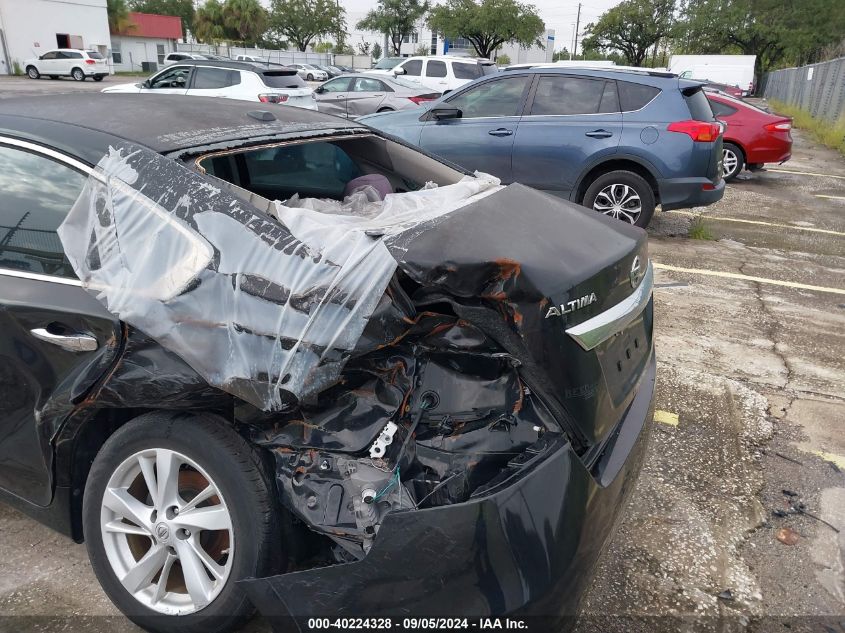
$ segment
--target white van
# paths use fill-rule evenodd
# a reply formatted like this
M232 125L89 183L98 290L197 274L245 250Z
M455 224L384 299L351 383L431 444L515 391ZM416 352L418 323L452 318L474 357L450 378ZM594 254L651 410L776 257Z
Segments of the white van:
M487 59L450 56L421 56L407 58L389 70L381 70L375 69L366 72L373 74L400 76L418 83L434 91L445 93L458 88L482 76L497 73L499 69L495 63Z
M741 89L744 96L752 94L754 87L754 74L756 55L673 55L670 60L669 71L683 78L706 80L711 82L735 86Z

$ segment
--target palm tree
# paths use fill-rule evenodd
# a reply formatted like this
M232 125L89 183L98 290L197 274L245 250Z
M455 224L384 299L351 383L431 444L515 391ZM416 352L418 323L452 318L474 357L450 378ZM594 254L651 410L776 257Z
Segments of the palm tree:
M226 38L226 30L224 25L223 6L218 0L207 0L205 4L201 7L196 9L193 25L194 29L194 34L198 41L209 44L215 44Z
M267 29L268 23L268 17L267 13L257 0L226 0L222 10L226 29L237 34L237 38L245 42L253 43L259 39Z
M129 16L129 10L125 0L107 0L107 15L110 32L115 33L121 33L126 31L134 25Z

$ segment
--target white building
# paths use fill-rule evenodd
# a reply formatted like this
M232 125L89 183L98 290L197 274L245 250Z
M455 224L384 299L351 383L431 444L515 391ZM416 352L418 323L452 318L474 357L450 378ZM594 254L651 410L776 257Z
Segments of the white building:
M140 71L144 62L156 63L161 69L166 54L177 50L176 46L182 35L181 19L177 16L170 16L132 12L129 16L129 26L120 33L113 33L111 37L112 47L112 63L115 71Z
M24 60L38 56L53 48L81 48L98 51L107 57L110 43L106 0L0 0L0 74L14 74L17 65L22 73Z

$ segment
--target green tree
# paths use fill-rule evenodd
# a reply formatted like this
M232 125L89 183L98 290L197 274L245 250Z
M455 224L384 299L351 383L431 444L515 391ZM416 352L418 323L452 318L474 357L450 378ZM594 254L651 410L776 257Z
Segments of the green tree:
M538 14L534 6L519 3L514 0L449 0L444 4L436 6L432 9L427 22L431 28L449 38L464 37L472 43L479 56L489 58L498 47L505 43L517 43L526 47L534 45L544 46L540 38L545 29L545 24Z
M268 17L267 13L257 0L226 0L223 6L223 17L226 30L234 33L237 39L246 43L255 43L267 29L268 23Z
M511 58L506 54L497 55L496 61L498 66L507 66L511 64Z
M364 18L356 24L356 29L386 34L390 40L394 55L400 55L402 42L405 37L410 35L417 30L417 23L429 9L429 4L427 0L378 0L378 6L374 9L370 10Z
M555 62L563 60L570 60L570 53L566 47L561 50L553 53L553 61Z
M195 12L193 0L130 0L130 6L133 11L146 13L175 16L180 17L182 22L183 38L186 42L188 30L193 33L194 29L193 21Z
M382 56L382 49L380 44L379 43L375 43L372 48L372 57L375 61L376 60L380 59Z
M672 32L672 23L675 6L674 0L625 0L600 16L597 22L589 24L586 29L588 34L583 43L585 50L593 50L605 53L618 52L623 55L627 64L633 66L641 66L646 58L649 49Z
M351 45L344 41L340 41L332 48L332 53L336 55L354 55L355 52Z
M198 8L195 13L194 20L194 29L193 33L197 40L203 43L216 44L230 38L231 34L225 27L224 12L224 5L218 0L206 0L205 4Z
M312 40L321 36L334 35L340 40L345 37L345 9L335 0L271 0L269 23L270 31L279 37L287 40L301 51L305 51Z
M324 41L312 46L313 51L318 53L322 53L326 54L331 53L336 44L328 41Z
M119 33L131 28L133 24L129 16L129 9L125 0L107 0L107 15L109 28L112 33Z

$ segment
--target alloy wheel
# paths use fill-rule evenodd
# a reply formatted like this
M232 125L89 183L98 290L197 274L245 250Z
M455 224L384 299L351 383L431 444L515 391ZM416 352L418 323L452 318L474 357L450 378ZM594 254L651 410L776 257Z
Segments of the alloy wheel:
M101 511L101 532L106 556L117 579L130 594L144 606L163 614L183 615L197 612L211 603L222 591L231 573L234 550L234 538L231 515L219 488L198 464L183 454L167 449L155 448L139 452L124 460L112 474L104 492Z
M36 68L32 67L30 67L27 71L28 76L32 79L37 79L39 78L39 74Z
M618 183L606 186L597 194L593 204L594 210L620 220L635 224L642 211L642 202L640 196L634 188L628 185Z
M723 178L729 177L737 168L740 159L737 156L731 149L723 148L722 153L722 164Z

